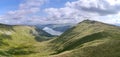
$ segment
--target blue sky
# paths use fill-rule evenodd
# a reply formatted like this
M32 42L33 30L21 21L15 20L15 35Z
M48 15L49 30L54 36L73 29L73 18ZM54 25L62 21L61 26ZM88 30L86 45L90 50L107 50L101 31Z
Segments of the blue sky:
M0 9L1 7L0 11L0 15L4 14L11 10L15 10L19 7L17 6L23 1L21 0L1 0L0 3Z
M24 2L24 0L1 0L0 3L0 9L1 7L0 11L0 15L2 15L8 12L9 11L13 10L17 10L19 5L19 4ZM48 8L52 7L57 8L64 7L64 4L69 1L72 2L73 1L77 1L75 0L49 0L49 2L45 3L43 7L42 5L43 10L44 8Z
M88 18L88 19L93 20L100 21L105 23L114 24L120 24L120 0L0 0L0 23L9 24L32 24L30 25L37 24L64 24L68 23L75 24L80 22Z

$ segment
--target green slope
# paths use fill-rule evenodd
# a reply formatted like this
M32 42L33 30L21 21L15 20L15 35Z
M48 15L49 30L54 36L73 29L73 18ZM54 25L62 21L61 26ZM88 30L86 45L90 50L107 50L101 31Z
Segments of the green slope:
M15 26L8 25L0 24L0 57L5 56L5 57L9 57L13 56L11 57L15 56L16 57L18 55L26 55L36 53L38 52L36 50L37 48L35 45L39 43L39 41L47 40L50 36L51 38L51 35L39 29L34 28L36 27L30 26L19 26L15 25Z
M115 26L99 22L95 21L86 20L80 23L76 26L70 29L60 36L60 37L53 40L51 42L55 48L52 48L57 52L53 54L56 55L51 57L120 57L120 44L119 46L120 42L120 27Z
M99 22L95 21L85 20L72 28L68 30L59 37L46 41L42 42L39 42L35 40L36 36L44 39L43 33L41 36L40 31L41 30L37 31L34 27L22 26L12 26L0 27L0 31L5 31L4 33L2 32L2 33L0 32L0 51L0 57L4 56L9 57L120 57L120 38L120 27L115 26ZM37 32L37 33L34 32L38 31ZM12 33L12 34L10 33L11 31ZM32 29L32 34L31 32ZM9 30L9 34L8 32ZM7 27L9 28L6 28Z

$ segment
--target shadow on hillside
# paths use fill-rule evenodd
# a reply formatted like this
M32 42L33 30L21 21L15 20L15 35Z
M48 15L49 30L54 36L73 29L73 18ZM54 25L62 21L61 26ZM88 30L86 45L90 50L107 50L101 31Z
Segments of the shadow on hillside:
M94 33L94 34L83 37L73 41L74 42L69 42L65 45L64 46L63 48L65 49L60 50L62 49L57 50L57 53L54 54L58 54L62 52L76 48L76 47L88 42L93 41L99 39L101 39L106 37L108 36L103 35L107 33L103 32L97 32L99 33Z
M10 35L2 34L0 36L0 46L3 45L7 45L9 44L4 42L5 39L12 40L12 37Z
M36 31L30 30L32 31L28 32L34 36L36 37L34 39L38 42L40 42L48 40L52 38L53 37L55 37L42 30L37 28L35 28Z
M49 40L49 38L47 38L43 36L44 37L40 36L36 36L35 39L37 42L40 42Z

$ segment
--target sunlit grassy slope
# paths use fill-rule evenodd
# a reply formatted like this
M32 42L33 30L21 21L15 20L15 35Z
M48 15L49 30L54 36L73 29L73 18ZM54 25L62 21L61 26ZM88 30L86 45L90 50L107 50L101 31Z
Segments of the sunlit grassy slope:
M34 28L36 27L28 26L14 26L1 24L0 27L0 57L5 57L3 56L8 57L15 57L13 56L17 57L21 55L27 55L37 53L39 52L35 49L37 49L36 45L41 41L49 39L47 38L52 36L51 35L39 29Z
M34 28L23 26L24 27L18 26L17 26L6 28L0 28L0 31L9 31L9 33L4 32L0 32L1 37L0 44L1 45L0 50L0 54L1 56L12 57L120 57L120 27L115 26L99 22L95 21L85 20L72 28L68 30L59 37L52 39L47 41L41 42L36 41L35 38L36 33L35 32L32 36L30 32L32 29L34 32ZM38 36L39 37L43 38L44 37ZM11 32L13 33L10 33Z
M56 55L51 57L120 57L120 44L119 46L120 42L120 27L115 26L99 22L95 21L85 20L74 27L68 30L58 38L57 38L52 41L51 40L52 45L53 43L55 48L52 49L56 50L56 53L53 54Z

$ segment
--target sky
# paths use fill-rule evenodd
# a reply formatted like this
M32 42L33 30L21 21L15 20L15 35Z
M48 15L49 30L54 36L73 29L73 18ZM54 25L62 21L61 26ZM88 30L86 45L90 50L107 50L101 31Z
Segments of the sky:
M86 19L94 20L106 23L113 24L120 24L120 0L0 0L0 23L9 24L16 24L14 25L21 24L33 25L40 24L64 24L68 23L75 24L80 22Z

